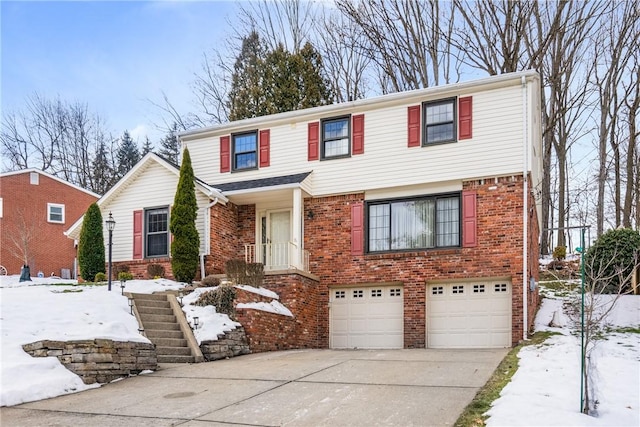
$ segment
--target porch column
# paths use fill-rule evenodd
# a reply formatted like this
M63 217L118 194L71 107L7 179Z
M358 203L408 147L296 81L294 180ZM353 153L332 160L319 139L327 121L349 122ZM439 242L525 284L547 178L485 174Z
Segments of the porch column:
M293 191L293 201L292 224L292 241L295 246L292 250L290 261L292 266L299 269L302 269L301 261L302 241L302 207L303 203L302 192L300 188L295 188Z

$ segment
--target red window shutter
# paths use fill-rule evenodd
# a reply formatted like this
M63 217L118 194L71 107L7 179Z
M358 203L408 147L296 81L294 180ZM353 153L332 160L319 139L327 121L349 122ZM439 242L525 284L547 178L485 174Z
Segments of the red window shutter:
M259 152L260 150L259 156L260 160L259 161L259 167L266 167L270 166L270 130L266 129L259 132Z
M359 115L354 115L352 118L352 126L353 130L352 141L352 155L364 154L364 114Z
M462 191L462 229L463 247L473 247L477 246L477 226L476 203L477 196L475 191Z
M220 173L230 172L230 136L221 136L220 139Z
M364 252L364 205L362 202L358 202L351 205L351 255L362 255Z
M458 120L459 118L458 129L459 133L458 140L468 139L472 138L472 97L465 97L463 98L459 98L459 106L458 110L459 114Z
M133 212L133 259L143 259L143 210L137 210Z
M308 160L310 161L319 159L319 122L312 122L308 124Z
M416 147L421 145L420 141L421 111L421 105L415 106L408 106L408 147Z

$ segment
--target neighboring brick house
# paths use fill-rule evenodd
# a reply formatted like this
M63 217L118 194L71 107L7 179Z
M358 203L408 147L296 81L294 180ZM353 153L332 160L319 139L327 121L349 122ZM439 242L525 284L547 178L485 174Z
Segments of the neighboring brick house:
M536 72L523 72L239 121L181 133L182 146L189 149L200 194L198 228L205 245L200 249L206 274L222 274L226 260L237 258L264 263L267 274L264 286L276 291L296 318L296 329L279 334L280 343L261 343L261 348L461 348L510 347L521 340L532 323L537 303L539 206L533 195L541 180L540 81ZM170 214L170 199L154 199L154 174L140 172L119 186L133 188L127 202L105 201L100 206L125 218L127 231L117 245L118 261L150 263L155 260L137 241L155 238L144 224L138 237L127 232L159 209ZM247 311L239 314L249 334L256 332L255 320ZM170 192L168 181L162 181L164 192ZM174 168L171 189L178 182Z
M48 276L53 275L68 278L73 278L76 255L75 243L64 235L65 230L82 216L90 204L98 200L100 196L47 173L36 169L24 170L0 174L0 264L7 269L8 274L20 274L26 256L30 269L31 276L35 276L39 273Z

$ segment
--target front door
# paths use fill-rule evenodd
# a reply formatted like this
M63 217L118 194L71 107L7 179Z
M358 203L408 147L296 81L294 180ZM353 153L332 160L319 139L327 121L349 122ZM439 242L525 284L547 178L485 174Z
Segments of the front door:
M262 238L263 248L262 259L266 269L285 269L289 268L289 243L291 239L291 227L290 210L283 211L269 211L262 219Z

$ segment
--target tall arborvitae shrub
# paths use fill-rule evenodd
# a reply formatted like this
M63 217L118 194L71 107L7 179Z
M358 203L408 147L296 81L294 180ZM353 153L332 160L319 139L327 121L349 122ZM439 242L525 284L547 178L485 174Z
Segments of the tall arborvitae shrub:
M78 247L78 261L82 278L87 281L94 281L95 277L97 273L105 273L105 247L103 233L102 215L97 203L93 203L89 207L84 215Z
M192 282L195 277L198 267L200 242L195 223L198 209L195 192L194 174L189 153L185 148L183 156L179 180L170 217L170 230L173 236L173 241L171 245L171 263L174 276L176 280L188 283Z

